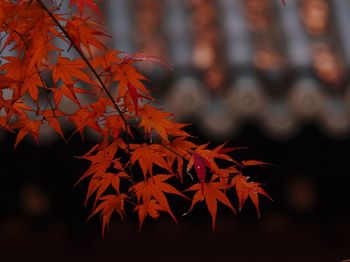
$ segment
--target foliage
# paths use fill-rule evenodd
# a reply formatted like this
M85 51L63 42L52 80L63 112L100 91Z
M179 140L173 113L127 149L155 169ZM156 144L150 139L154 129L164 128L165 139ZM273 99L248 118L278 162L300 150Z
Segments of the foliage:
M140 73L136 66L138 62L148 61L165 65L162 61L143 53L129 54L122 51L109 49L104 44L109 36L97 19L83 15L85 6L102 15L93 0L70 0L70 6L79 8L77 13L73 7L70 14L62 14L60 5L53 0L45 4L40 0L1 0L0 5L0 24L2 36L1 51L8 50L11 55L2 57L4 62L0 67L0 87L2 94L0 98L0 125L11 132L17 132L15 147L29 134L38 142L42 126L49 126L65 140L68 140L61 128L62 121L73 123L76 131L83 137L86 129L93 129L98 135L98 143L88 152L79 158L90 161L90 166L79 181L89 180L86 202L93 198L92 212L91 216L100 215L102 219L102 232L104 232L114 212L123 219L126 215L126 205L138 213L140 228L147 217L158 218L161 213L167 213L176 222L176 218L169 203L169 195L192 201L189 211L199 202L205 202L212 218L212 224L214 230L218 201L236 212L228 197L236 192L240 210L248 198L252 200L259 215L259 194L269 197L261 187L261 183L250 182L242 172L244 167L266 165L262 162L253 160L239 162L229 156L236 148L228 148L223 145L210 149L209 144L199 145L195 143L195 139L184 130L186 124L176 123L173 115L160 108L145 86L146 77ZM63 99L71 101L76 106L74 111L67 110L62 103ZM91 96L90 102L83 104L79 98L80 93ZM69 49L75 50L79 56L73 59L66 55ZM187 196L177 187L182 184L183 188L190 187L183 192L194 192L191 197ZM67 44L67 50L62 50L58 45L59 41ZM196 178L189 173L194 170Z

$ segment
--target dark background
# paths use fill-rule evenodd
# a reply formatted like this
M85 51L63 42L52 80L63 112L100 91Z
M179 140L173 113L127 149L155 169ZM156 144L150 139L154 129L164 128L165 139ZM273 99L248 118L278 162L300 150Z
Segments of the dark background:
M222 206L219 206L216 232L211 232L210 217L204 205L198 205L193 212L184 217L180 216L190 204L177 199L171 199L177 214L178 224L174 223L167 215L163 215L158 221L146 220L143 230L139 234L136 217L129 212L127 220L123 222L115 216L103 241L101 238L100 222L97 216L86 223L91 206L84 208L83 204L86 190L86 183L73 188L74 184L88 166L86 162L72 158L83 153L91 146L89 142L82 142L77 136L68 144L59 142L46 146L36 146L26 140L13 151L14 137L11 133L3 137L1 149L1 177L0 204L1 208L0 225L0 261L185 261L340 261L350 257L350 209L348 201L349 168L348 151L350 147L350 137L335 140L321 134L315 126L305 126L295 137L283 142L266 139L255 125L246 124L242 132L231 141L232 146L249 146L249 149L242 151L236 156L240 159L261 159L275 164L276 166L251 170L253 179L264 183L266 189L275 201L270 203L265 197L261 199L261 219L257 218L253 205L249 201L237 217ZM201 135L200 131L193 129L194 134Z

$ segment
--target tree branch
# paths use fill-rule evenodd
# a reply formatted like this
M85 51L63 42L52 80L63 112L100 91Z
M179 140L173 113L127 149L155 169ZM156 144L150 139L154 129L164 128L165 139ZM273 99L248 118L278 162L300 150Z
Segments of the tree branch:
M124 114L120 108L115 101L113 97L103 82L101 78L85 55L77 44L72 39L67 31L60 23L42 1L43 0L36 0L36 1L46 12L69 41L89 68L98 81L104 91L121 117L123 122L124 122L125 128L127 149L127 152L129 160L129 169L131 177L133 177L133 173L131 157L130 140L129 141L128 126L127 120L124 115Z

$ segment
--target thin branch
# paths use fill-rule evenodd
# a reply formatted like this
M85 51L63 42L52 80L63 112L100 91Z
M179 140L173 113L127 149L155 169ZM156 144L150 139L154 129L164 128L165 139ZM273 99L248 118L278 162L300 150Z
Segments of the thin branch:
M80 56L89 68L98 81L104 91L121 117L123 122L124 122L125 127L127 150L129 161L129 170L132 177L133 177L133 172L132 168L131 155L130 143L128 131L128 125L127 120L124 115L122 110L120 108L115 101L113 97L103 82L101 78L90 62L77 44L72 39L67 31L60 23L55 17L53 14L46 6L41 0L36 0L38 4L42 7L54 22L63 33L65 36L70 42L74 48L79 54Z

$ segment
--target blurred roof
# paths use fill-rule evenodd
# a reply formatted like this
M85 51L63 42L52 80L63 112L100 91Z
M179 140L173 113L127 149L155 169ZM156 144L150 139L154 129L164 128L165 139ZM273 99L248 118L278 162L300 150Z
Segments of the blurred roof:
M142 68L153 80L154 93L168 109L175 113L181 118L189 118L197 120L201 128L214 138L228 138L247 121L255 123L273 137L290 137L300 126L310 122L318 125L330 134L337 136L347 134L350 130L350 92L347 74L350 63L350 32L347 27L350 23L350 2L342 0L288 0L285 7L279 1L257 0L114 0L108 3L106 10L110 29L115 38L114 47L131 52L139 51L148 52L169 62L175 68L171 73L148 64Z

